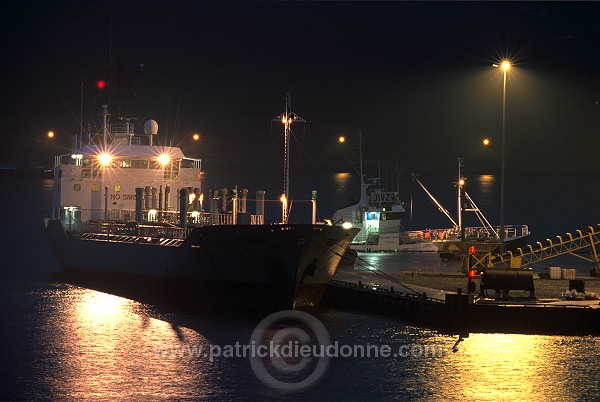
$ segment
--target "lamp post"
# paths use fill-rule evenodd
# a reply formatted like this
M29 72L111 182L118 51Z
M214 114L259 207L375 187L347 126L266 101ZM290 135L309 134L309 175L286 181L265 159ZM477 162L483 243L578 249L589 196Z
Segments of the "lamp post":
M511 63L505 59L500 65L493 65L496 67L500 67L503 71L503 92L502 115L502 124L501 147L501 172L500 195L500 225L499 230L500 250L501 254L505 252L505 245L504 241L505 237L505 232L504 228L505 224L504 217L505 219L505 137L506 115L506 94L507 72L511 67Z

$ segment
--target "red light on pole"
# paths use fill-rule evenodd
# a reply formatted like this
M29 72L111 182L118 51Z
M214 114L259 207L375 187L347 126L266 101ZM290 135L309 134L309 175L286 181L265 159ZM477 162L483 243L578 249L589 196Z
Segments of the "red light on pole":
M476 250L475 245L474 247L473 245L469 247L469 253L471 254L475 254L476 252Z
M107 86L106 85L105 81L101 80L100 80L98 81L97 81L96 85L98 89L103 89Z

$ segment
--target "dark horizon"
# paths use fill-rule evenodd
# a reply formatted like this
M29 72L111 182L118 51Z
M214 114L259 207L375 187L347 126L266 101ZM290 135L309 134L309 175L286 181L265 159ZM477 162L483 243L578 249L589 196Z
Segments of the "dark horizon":
M260 3L132 2L22 2L11 4L3 19L7 63L3 64L4 133L0 161L22 160L30 155L51 162L53 153L67 153L81 127L96 126L101 104L109 104L113 116L137 117L140 127L149 117L158 121L160 142L182 146L203 159L206 171L225 163L236 163L251 169L256 158L272 160L273 169L279 169L283 145L280 128L270 120L283 111L285 91L292 90L292 109L308 122L294 129L297 139L292 144L292 161L326 161L339 170L347 169L344 152L357 162L357 136L361 131L366 159L409 169L453 169L459 156L481 174L499 165L502 94L502 76L491 64L507 56L515 63L507 84L506 153L508 171L563 170L593 172L597 163L600 87L600 53L596 25L600 12L598 3L526 2L385 2L381 3L277 2ZM137 71L143 63L142 74L122 74L119 94L115 70ZM111 86L100 94L93 85L102 77ZM348 138L344 151L336 141L340 134ZM52 142L44 136L50 129L57 134ZM200 143L192 144L191 134L200 133ZM483 137L492 139L489 147L482 146Z

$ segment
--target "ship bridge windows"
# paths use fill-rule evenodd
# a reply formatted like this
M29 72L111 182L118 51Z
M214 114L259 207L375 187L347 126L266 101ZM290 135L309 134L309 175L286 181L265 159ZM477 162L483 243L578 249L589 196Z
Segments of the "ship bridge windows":
M367 212L366 215L366 219L369 220L379 220L380 218L380 212Z
M401 218L401 214L398 212L383 212L385 213L381 213L380 216L381 220L400 220Z
M89 158L83 158L81 163L82 167L82 177L97 177L101 176L101 172L102 170L100 164L96 160Z
M201 159L187 158L185 158L181 160L181 168L186 168L201 169Z
M123 160L119 160L119 167L126 168L143 169L147 169L149 165L149 161L148 160L144 160L134 159L135 160L127 159L121 159Z
M173 161L163 166L160 166L164 168L164 179L168 179L173 180L177 179L179 175L180 165L181 165L180 161Z

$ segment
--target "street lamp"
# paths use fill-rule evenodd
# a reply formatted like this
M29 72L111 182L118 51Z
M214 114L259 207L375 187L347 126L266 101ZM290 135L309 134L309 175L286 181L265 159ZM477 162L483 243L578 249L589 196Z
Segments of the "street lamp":
M506 92L507 72L511 67L511 63L507 60L503 60L499 66L494 64L494 67L501 68L503 72L503 93L502 116L502 125L501 148L501 173L500 196L500 223L499 232L500 244L500 252L505 253L505 245L504 241L505 237L505 232L504 228L505 224L504 220L505 210L505 143L506 97Z

